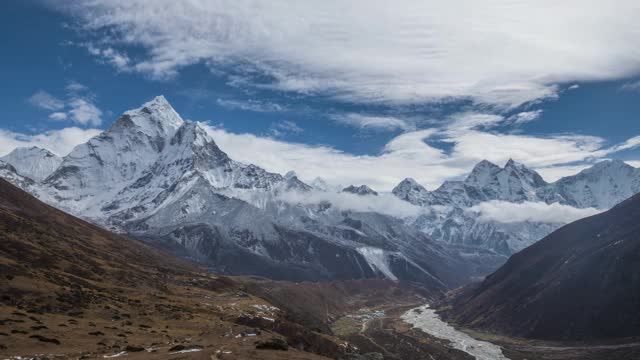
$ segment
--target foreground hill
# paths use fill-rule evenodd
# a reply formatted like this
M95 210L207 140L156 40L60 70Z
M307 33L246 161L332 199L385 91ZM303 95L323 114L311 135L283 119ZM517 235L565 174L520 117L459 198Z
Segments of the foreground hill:
M562 339L581 340L640 336L640 241L640 195L636 195L606 212L566 225L530 247L512 256L506 264L479 284L467 286L450 299L451 306L442 312L445 317L463 326L505 334L538 339Z
M325 323L350 311L381 301L397 302L402 300L419 301L411 286L395 284L385 280L369 283L365 281L316 287L311 285L295 286L291 283L276 283L261 279L219 277L202 273L192 266L134 240L119 236L62 212L41 202L0 178L0 294L0 357L99 358L117 355L128 358L277 359L322 359L331 358L360 359L357 350L331 334ZM309 298L322 299L323 294L331 302L308 302ZM257 293L268 295L269 301L265 300ZM311 289L322 289L314 294Z

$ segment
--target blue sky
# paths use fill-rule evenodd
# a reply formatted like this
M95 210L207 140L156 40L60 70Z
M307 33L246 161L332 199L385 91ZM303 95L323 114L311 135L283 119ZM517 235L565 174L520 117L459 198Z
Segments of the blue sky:
M260 9L248 2L196 1L185 7L162 1L113 1L88 1L5 1L0 4L0 38L5 49L0 57L0 108L0 151L3 155L16 146L39 144L61 155L112 123L122 113L162 93L184 118L204 122L220 146L235 158L281 172L293 169L307 180L320 175L337 185L361 181L384 191L408 175L432 188L445 179L463 176L482 157L500 164L510 157L536 168L549 180L578 171L596 161L616 157L640 166L640 100L640 53L636 48L640 28L637 24L638 5L623 1L613 9L587 0L578 11L569 4L552 7L543 1L517 8L500 6L464 11L470 5L458 0L449 5L426 5L408 2L402 8L380 2L380 10L357 1L348 5L330 1L325 4L294 4L277 1ZM470 22L475 26L453 26Z

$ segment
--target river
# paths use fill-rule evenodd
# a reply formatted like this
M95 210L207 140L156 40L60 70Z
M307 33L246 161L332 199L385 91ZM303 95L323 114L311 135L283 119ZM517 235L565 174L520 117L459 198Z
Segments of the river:
M441 320L434 310L429 307L429 305L425 305L420 307L412 309L402 315L402 320L410 324L428 334L437 338L444 339L450 341L453 347L469 354L479 360L510 360L504 356L500 347L491 343L477 340L466 334L457 330L445 322Z

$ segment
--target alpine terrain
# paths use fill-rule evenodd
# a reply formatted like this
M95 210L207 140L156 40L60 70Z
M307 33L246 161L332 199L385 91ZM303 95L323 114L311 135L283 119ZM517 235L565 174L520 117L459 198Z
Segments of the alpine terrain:
M228 156L197 122L183 121L162 95L137 109L125 112L109 129L76 148L63 158L58 167L46 174L44 165L37 166L36 175L18 160L27 157L33 164L47 164L49 153L32 149L18 150L3 163L3 177L52 205L111 230L133 236L205 264L217 272L236 274L255 274L279 279L304 280L356 279L376 277L417 281L440 291L463 284L470 278L484 275L505 260L489 251L474 252L474 257L465 257L461 251L432 240L423 232L404 223L402 219L374 212L344 211L326 200L310 204L287 201L285 194L304 194L316 190L303 182L292 172L283 177L254 165L239 163ZM375 196L375 192L365 185L343 190L362 196ZM41 154L41 158L34 161L34 154Z
M640 169L635 168L619 160L609 160L600 162L572 176L565 177L553 183L547 183L538 173L510 159L503 168L486 160L477 164L464 180L456 181L447 181L434 191L429 191L412 179L408 178L399 183L392 191L395 196L416 205L432 209L431 213L425 214L408 220L415 226L436 240L448 243L466 245L486 249L490 249L502 254L509 255L525 248L565 224L561 222L519 221L506 223L480 217L477 209L478 205L491 202L521 204L530 203L560 204L582 209L591 209L595 212L608 209L640 191Z

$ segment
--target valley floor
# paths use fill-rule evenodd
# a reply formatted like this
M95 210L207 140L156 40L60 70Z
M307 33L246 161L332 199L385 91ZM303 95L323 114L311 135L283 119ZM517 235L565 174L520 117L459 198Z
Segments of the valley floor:
M310 360L336 358L367 360L471 360L475 357L455 348L448 340L437 338L408 324L404 315L422 307L426 300L419 295L411 295L411 289L395 289L386 282L367 281L340 283L292 283L253 279L236 279L231 287L222 282L216 287L202 286L203 282L217 281L213 278L184 279L183 287L171 289L162 293L143 293L122 288L118 295L96 301L81 311L63 311L48 308L46 302L29 306L0 306L0 359L34 358L135 359L297 359ZM551 342L517 339L460 329L473 338L500 346L505 357L511 360L603 360L607 359L628 360L640 358L640 339L625 339L618 341L591 343ZM290 345L287 351L255 348L258 342L268 342L274 339L287 339ZM331 354L336 345L342 343L358 348L363 357ZM92 295L85 292L78 297L85 299Z
M456 348L450 341L430 335L414 327L406 322L403 316L416 308L421 308L423 304L417 303L397 303L357 312L344 317L335 322L333 327L334 333L360 348L361 352L378 352L384 355L384 359L403 360L425 359L430 360L445 360L474 359L471 355ZM477 340L494 344L500 347L505 358L512 360L634 360L640 359L640 339L620 339L604 342L579 343L575 342L554 342L512 338L479 332L467 329L459 330ZM489 356L475 359L489 360L495 359ZM380 316L374 315L384 313Z

